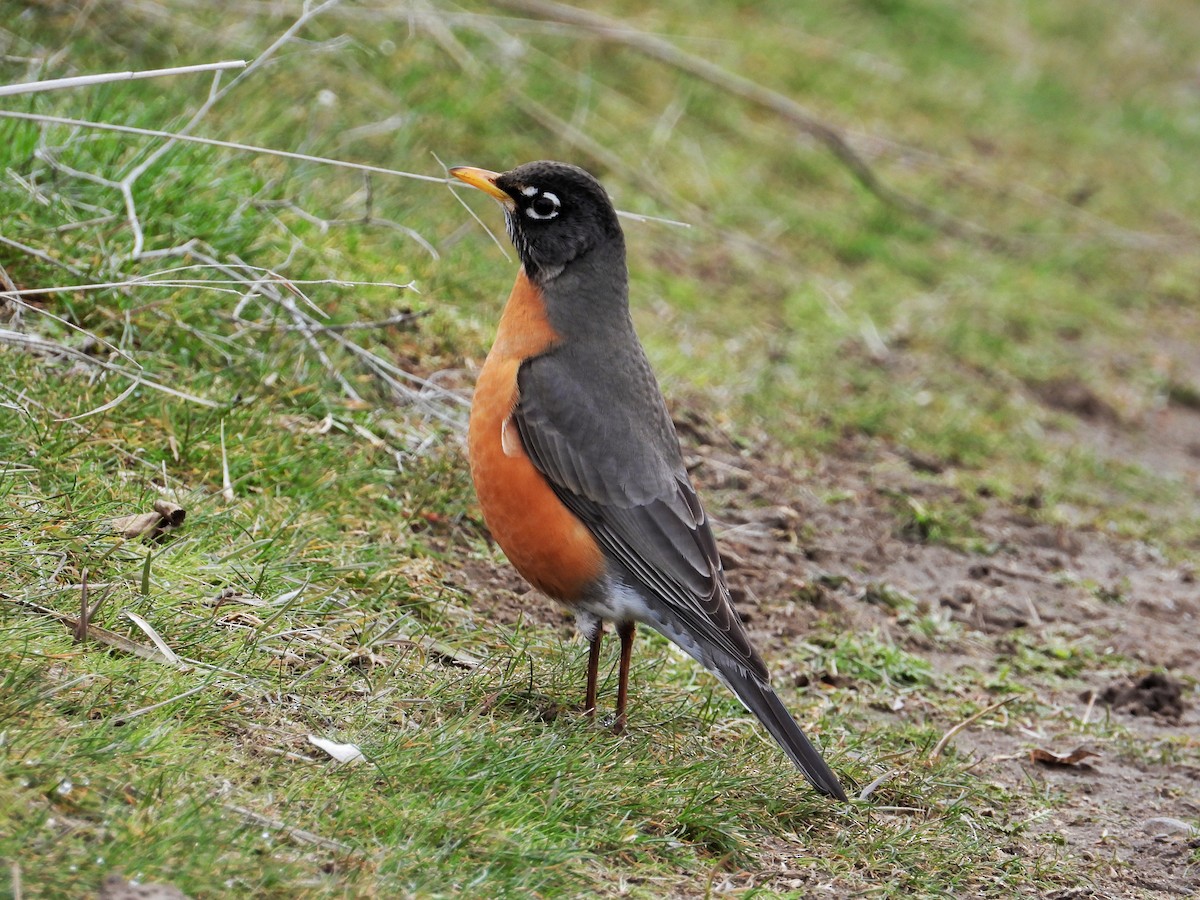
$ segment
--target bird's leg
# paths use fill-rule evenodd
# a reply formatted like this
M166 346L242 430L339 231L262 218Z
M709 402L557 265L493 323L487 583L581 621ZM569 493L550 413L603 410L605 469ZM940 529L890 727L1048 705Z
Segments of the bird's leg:
M604 632L603 622L598 622L590 640L587 674L587 682L584 713L590 718L594 716L597 703L597 694L598 672L601 644Z
M613 729L614 734L621 734L625 729L627 721L626 711L628 691L628 682L633 641L635 633L636 625L633 621L617 623L616 630L621 642L617 705Z

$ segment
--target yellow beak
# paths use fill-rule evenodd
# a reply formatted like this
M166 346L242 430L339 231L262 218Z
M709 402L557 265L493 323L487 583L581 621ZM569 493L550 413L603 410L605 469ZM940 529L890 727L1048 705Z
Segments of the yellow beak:
M516 205L514 199L494 182L501 174L480 168L463 166L449 168L449 173L459 180L488 194L510 209Z

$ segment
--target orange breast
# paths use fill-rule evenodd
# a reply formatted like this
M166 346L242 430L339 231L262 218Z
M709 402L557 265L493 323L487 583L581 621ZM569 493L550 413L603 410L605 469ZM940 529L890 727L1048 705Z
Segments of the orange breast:
M560 339L548 322L541 294L521 271L503 312L496 338L478 379L470 416L469 453L472 475L484 516L491 532L517 570L538 589L561 602L579 600L587 587L603 574L603 557L597 542L582 522L561 503L542 474L531 463L509 418L519 400L517 374L522 361L549 349Z

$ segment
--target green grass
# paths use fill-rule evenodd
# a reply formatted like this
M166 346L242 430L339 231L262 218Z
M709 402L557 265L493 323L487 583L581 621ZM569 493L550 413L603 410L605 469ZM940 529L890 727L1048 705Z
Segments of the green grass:
M783 693L838 767L862 787L893 770L867 801L840 810L812 794L720 686L651 637L640 642L631 733L619 738L578 715L585 650L537 620L494 622L494 598L463 587L463 564L504 567L478 519L459 442L462 404L435 392L404 404L351 348L318 334L328 366L294 325L290 290L254 295L211 269L185 273L198 284L53 293L21 314L26 331L117 364L128 353L158 382L212 402L203 406L142 386L111 410L72 421L119 396L129 381L81 363L0 347L0 858L18 864L26 897L86 894L111 870L207 896L439 896L702 895L728 879L747 897L835 886L899 896L1036 894L1077 881L1080 869L1051 845L1031 860L1018 851L1029 803L975 777L965 756L927 756L947 728L1006 695L1013 713L1039 713L1022 679L1058 684L1097 660L1100 648L1020 644L1006 667L941 673L889 632L849 633L831 616L785 659L821 686ZM1192 63L1200 16L1162 0L1131 13L896 1L731 6L698 16L696 4L612 4L641 27L789 94L828 120L892 141L863 149L889 184L1008 238L1006 249L948 236L868 196L823 150L712 87L575 33L524 31L512 20L446 16L461 44L439 43L437 31L349 5L310 24L303 37L215 108L198 132L430 174L444 161L501 168L537 156L575 159L600 173L623 209L678 218L698 208L697 228L628 223L636 320L671 400L699 405L735 437L762 435L810 460L853 441L927 460L936 497L894 495L894 534L981 551L974 523L986 496L1011 504L1036 495L1036 515L1150 540L1171 558L1196 560L1200 542L1196 495L1171 476L1100 456L1072 438L1079 424L1036 400L1042 386L1076 377L1129 423L1198 387L1162 370L1161 343L1193 322L1200 257L1186 224L1200 213L1200 130L1172 76ZM149 252L191 246L207 257L269 267L296 281L333 325L379 320L413 308L416 323L341 332L376 357L457 391L469 387L514 270L441 187L296 162L183 144L145 173L133 189ZM199 260L185 252L130 260L134 239L117 191L51 168L38 147L69 168L119 178L157 145L143 139L0 119L2 236L38 248L79 273L0 244L0 264L20 288L128 280ZM255 56L292 20L182 3L163 19L142 9L1 4L13 59L66 50L44 76ZM171 79L11 100L6 108L176 129L205 94L203 79ZM185 662L177 668L88 642L30 604L75 615L85 572L101 626L149 646L124 610L143 616ZM122 540L109 524L166 494L188 509L185 526L158 541ZM613 172L521 112L512 91L523 91L617 154L628 168ZM869 593L913 640L942 641L957 628L885 584ZM338 768L305 741L308 734L359 744L368 761ZM1186 236L1171 252L1115 237L1130 232ZM923 714L898 718L888 710L919 690ZM33 77L21 62L3 61L0 81ZM498 231L496 210L464 197ZM756 889L765 867L788 873Z

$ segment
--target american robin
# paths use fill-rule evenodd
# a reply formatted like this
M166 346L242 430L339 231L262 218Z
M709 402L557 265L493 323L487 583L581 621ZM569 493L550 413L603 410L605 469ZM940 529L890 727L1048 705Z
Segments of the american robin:
M629 666L636 623L645 623L682 648L726 684L765 727L818 791L846 801L840 782L770 687L768 671L733 610L714 535L685 467L673 423L630 316L624 239L615 209L600 182L579 167L541 160L500 173L469 167L451 168L451 175L499 200L522 266L500 320L497 336L478 378L469 424L469 463L483 513L492 534L515 567L535 587L574 610L580 632L590 641L585 709L595 711L599 655L605 621L613 622L621 643L615 730L625 726Z

